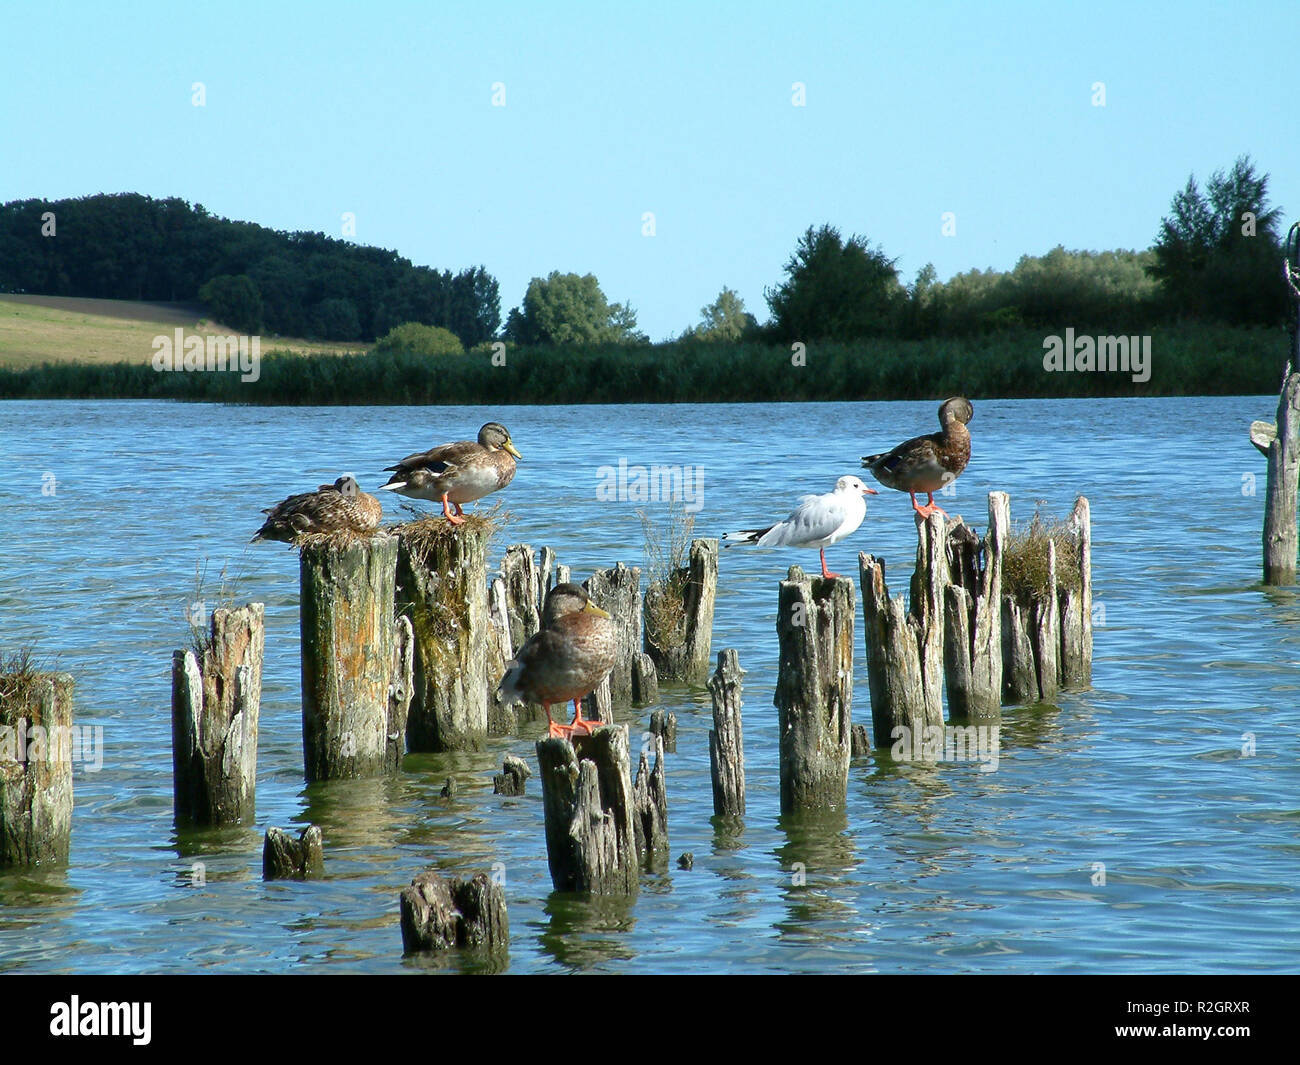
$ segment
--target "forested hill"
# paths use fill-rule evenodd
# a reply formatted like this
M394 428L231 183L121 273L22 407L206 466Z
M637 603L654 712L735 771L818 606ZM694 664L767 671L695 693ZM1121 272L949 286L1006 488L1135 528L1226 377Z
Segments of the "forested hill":
M216 319L243 331L338 340L373 340L397 324L414 321L449 329L468 347L496 336L501 319L498 282L481 266L453 272L415 265L392 250L357 245L319 233L279 231L211 215L206 209L177 198L157 200L134 192L54 201L35 200L13 201L0 206L0 292L134 300L203 302Z

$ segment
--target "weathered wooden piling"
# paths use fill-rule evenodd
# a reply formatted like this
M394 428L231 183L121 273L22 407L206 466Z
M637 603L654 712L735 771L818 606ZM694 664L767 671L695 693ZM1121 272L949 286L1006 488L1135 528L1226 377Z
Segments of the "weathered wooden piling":
M990 492L988 500L988 528L982 540L963 524L948 532L947 547L950 583L944 588L944 661L949 713L950 719L992 724L1000 720L1002 699L1002 570L1009 520L1009 498L1005 492Z
M510 628L511 647L516 651L539 630L542 598L533 548L527 544L515 544L508 547L503 558L501 573L505 586L506 605Z
M793 566L780 586L777 626L780 650L778 679L774 700L779 711L781 812L807 808L843 807L846 801L851 728L854 595L851 582L845 579L807 578L800 567Z
M743 731L741 713L744 670L739 666L738 653L735 649L726 649L718 653L716 670L707 683L712 699L713 727L709 733L710 766L715 817L743 817L746 811Z
M536 745L544 806L548 863L555 890L599 894L632 895L638 891L638 865L634 821L635 816L626 726L603 726L587 737L542 739Z
M912 583L912 608L908 610L901 595L891 599L885 579L885 560L859 553L860 579L864 603L865 637L874 742L877 747L888 748L901 736L913 737L918 746L928 729L944 729L942 696L944 632L942 611L948 566L945 551L945 521L937 512L918 524L917 568Z
M526 762L514 755L508 754L504 757L502 773L494 776L494 794L500 794L510 796L521 796L525 794L526 780L531 776L531 772Z
M681 619L670 632L652 632L650 624L645 627L644 649L652 657L659 679L680 682L700 681L708 675L718 575L718 540L714 538L698 538L691 541L688 565L668 578L668 588L663 581L655 581L646 591L644 608L648 614L653 610L656 597L671 595L681 597Z
M635 812L634 829L638 858L645 869L653 871L665 867L668 857L668 837L667 826L668 808L666 792L665 752L662 736L653 733L654 759L653 770L649 765L646 747L641 748L638 771L633 786Z
M395 616L394 605L398 539L381 532L370 539L341 544L322 542L303 545L300 560L301 606L301 662L305 773L309 781L397 772L405 749L406 717L409 705L412 648L409 622Z
M620 561L614 568L595 572L584 585L592 602L610 614L616 625L617 657L609 678L611 703L613 710L625 709L633 705L633 669L635 660L642 650L642 602L640 592L640 567L627 567Z
M73 677L68 674L24 670L0 674L0 866L63 863L68 859L73 805Z
M407 720L406 735L408 751L481 750L488 734L489 678L489 650L494 634L489 621L487 586L487 547L495 528L490 522L473 520L459 526L428 519L400 527L396 577L396 612L409 618L415 638L414 689Z
M304 880L322 877L324 873L322 832L316 825L309 825L301 830L297 839L277 827L269 827L265 833L263 855L263 880Z
M636 705L643 706L652 704L658 700L658 673L652 657L647 652L641 652L633 660L633 700Z
M399 898L400 922L404 953L465 948L490 951L508 950L509 938L508 915L503 887L486 874L481 872L468 879L454 878L447 880L434 868L418 873Z
M1091 541L1090 503L1086 497L1079 496L1068 521L1074 534L1076 557L1080 578L1080 588L1077 592L1068 586L1059 590L1061 647L1060 658L1060 684L1064 690L1081 690L1090 687L1091 681L1093 643Z
M264 605L256 602L237 609L217 608L212 613L209 632L203 637L201 659L192 648L173 651L172 714L174 813L177 819L203 825L226 825L252 821L254 817L262 665L264 646Z
M1300 474L1300 372L1290 372L1281 391L1277 413L1276 431L1267 448L1267 474L1265 512L1263 530L1263 583L1270 585L1290 585L1296 583L1297 533L1297 479Z
M516 716L514 706L503 702L497 697L497 688L514 653L510 632L510 619L507 604L505 580L499 576L492 578L488 592L488 614L490 627L487 654L487 730L489 735L510 735L516 727Z
M669 753L675 753L677 740L677 720L675 712L670 710L658 709L651 713L649 724L649 734L661 737L663 741L665 751Z
M854 724L851 730L851 758L865 757L873 751L870 734L866 726L859 724Z

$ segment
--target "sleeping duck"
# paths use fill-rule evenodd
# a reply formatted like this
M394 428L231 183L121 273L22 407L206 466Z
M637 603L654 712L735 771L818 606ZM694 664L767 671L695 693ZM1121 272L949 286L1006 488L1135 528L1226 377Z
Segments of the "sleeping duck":
M581 717L581 699L595 690L611 671L616 661L616 628L609 614L591 602L585 589L575 583L561 583L550 590L544 604L539 631L526 642L509 665L499 687L498 696L506 703L523 700L542 703L547 713L549 737L587 735L598 722L587 721ZM550 704L574 702L575 717L567 726L551 719Z
M933 492L940 490L959 476L969 462L971 450L971 438L967 425L973 417L973 405L964 397L954 397L945 401L938 410L942 432L913 438L902 443L887 453L863 456L862 466L871 471L875 478L886 487L908 492L914 509L924 518L935 512L948 516L933 502ZM927 493L927 505L917 504L916 495L919 491Z
M274 507L262 511L269 516L252 540L291 542L301 534L347 531L367 534L377 528L382 514L382 506L374 496L361 491L357 482L351 475L343 475L331 485L322 485L314 492L292 495Z
M463 524L465 520L461 504L474 501L506 487L516 473L516 459L523 458L513 445L508 429L496 422L488 422L479 430L477 442L461 441L441 445L425 452L411 455L385 470L394 474L379 490L390 490L411 498L441 502L444 516L453 524ZM454 515L448 505L455 507Z

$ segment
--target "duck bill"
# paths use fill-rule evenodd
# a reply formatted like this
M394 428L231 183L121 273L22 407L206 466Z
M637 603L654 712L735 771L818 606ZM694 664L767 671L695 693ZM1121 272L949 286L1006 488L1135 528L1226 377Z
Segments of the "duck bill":
M584 607L583 612L594 614L599 617L610 619L611 615L607 612L593 603L588 601Z
M518 460L522 460L522 456L514 446L512 441L508 440L502 445L502 448Z

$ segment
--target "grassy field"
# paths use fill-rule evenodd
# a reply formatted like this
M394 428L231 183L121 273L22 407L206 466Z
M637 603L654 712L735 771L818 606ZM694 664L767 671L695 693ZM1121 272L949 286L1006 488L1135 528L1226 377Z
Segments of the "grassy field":
M203 318L202 308L196 305L0 294L0 368L19 369L48 363L125 364L149 364L154 352L153 339L159 335L171 336L178 326L187 334L231 334L238 332ZM307 354L331 355L358 350L359 345L262 336L261 351L281 350Z

